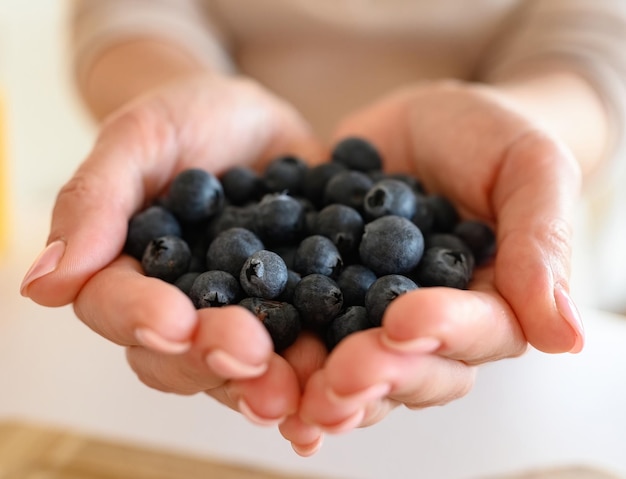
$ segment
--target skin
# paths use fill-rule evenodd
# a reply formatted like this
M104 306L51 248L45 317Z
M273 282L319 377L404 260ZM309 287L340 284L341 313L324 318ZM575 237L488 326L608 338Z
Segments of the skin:
M469 393L479 364L524 354L529 344L549 354L580 350L584 333L562 317L563 295L554 291L567 292L570 268L571 218L583 176L593 171L605 152L607 119L594 90L572 72L547 69L497 85L480 85L451 81L422 82L403 87L338 120L334 136L323 142L293 107L249 79L221 76L166 44L147 39L117 46L101 56L82 85L82 94L93 115L103 122L95 147L57 197L48 244L60 244L63 255L56 267L26 278L21 293L46 307L73 304L77 316L98 334L126 348L128 362L141 381L155 389L183 394L205 393L261 425L276 426L300 455L311 455L319 448L324 433L338 433L374 424L400 404L414 409L443 404ZM331 144L348 135L362 135L374 143L386 159L386 169L416 174L428 189L454 200L462 214L489 222L497 231L498 249L495 261L477 271L469 290L421 289L399 297L388 309L381 327L349 336L328 357L320 340L304 333L282 356L273 353L269 337L257 319L240 307L198 310L176 287L142 275L138 262L121 254L129 217L162 191L177 172L189 167L204 167L218 174L233 164L252 164L260 168L277 153L292 152L314 163L325 160ZM573 113L586 118L584 130L570 120Z

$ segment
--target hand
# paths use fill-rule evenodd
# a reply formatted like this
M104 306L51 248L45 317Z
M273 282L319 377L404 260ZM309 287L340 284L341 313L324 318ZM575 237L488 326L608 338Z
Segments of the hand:
M492 89L455 83L433 83L402 90L349 117L338 127L336 139L349 135L365 136L378 146L390 171L410 172L422 180L428 191L442 194L457 204L462 215L490 222L496 230L498 249L494 262L476 271L469 289L423 288L398 297L388 308L381 327L354 334L339 344L321 368L312 374L305 388L298 420L301 425L315 425L328 432L342 432L379 422L396 405L419 408L446 403L467 393L474 384L475 365L523 354L529 344L548 353L579 352L583 343L582 324L567 291L570 266L571 213L579 194L580 171L569 151L518 112L504 96Z
M266 159L285 152L300 154L306 158L322 157L307 125L291 108L249 81L200 75L173 82L147 93L111 116L104 123L93 150L58 195L54 208L48 245L25 277L21 293L42 305L57 306L73 303L76 314L85 324L108 340L126 347L129 364L144 383L159 390L188 394L204 391L256 422L270 424L296 412L301 392L297 374L285 359L273 353L271 340L261 322L243 308L231 307L196 311L189 299L173 285L142 275L140 264L129 256L121 255L129 218L164 190L171 179L182 169L201 166L217 173L230 166ZM305 445L319 438L319 431L312 430L313 437L299 435Z

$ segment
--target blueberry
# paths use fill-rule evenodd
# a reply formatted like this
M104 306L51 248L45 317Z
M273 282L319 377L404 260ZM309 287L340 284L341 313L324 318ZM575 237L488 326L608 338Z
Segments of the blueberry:
M168 192L168 205L175 215L184 221L191 222L196 222L210 218L219 212L224 207L224 192L221 183L214 175L201 169L191 168L178 173L173 179Z
M328 162L330 163L324 163L311 167L306 171L303 182L303 195L307 198L318 208L324 207L324 194L327 183L334 176L338 173L347 170L344 166L338 163Z
M234 227L244 228L253 232L256 234L258 231L256 219L257 219L257 213L256 204L251 204L244 206L226 205L222 211L210 220L206 228L206 237L210 242L217 237L221 232Z
M469 248L472 251L476 264L481 265L494 255L496 247L496 238L494 230L487 224L481 221L475 220L465 220L458 223L453 230L453 234L459 237Z
M342 256L348 256L356 253L364 231L364 222L362 217L358 211L346 205L337 204L333 204L325 207L317 214L315 224L314 233L324 236L330 239L337 248Z
M375 183L365 196L363 208L367 218L373 219L388 215L395 215L404 217L410 219L415 215L417 204L416 194L408 184L396 179L384 179Z
M353 264L345 267L337 279L337 283L342 291L344 299L344 306L352 306L357 305L361 306L365 304L365 296L367 291L377 278L373 271L360 264Z
M182 236L182 229L176 217L168 210L162 206L153 205L135 214L129 221L125 246L124 251L140 261L148 244L152 240L164 236Z
M343 303L343 296L339 287L335 281L326 275L318 274L312 274L303 277L296 287L293 296L293 304L299 312L303 322L313 327L322 326L328 323L341 312Z
M420 286L443 286L461 289L466 289L471 278L472 273L466 255L461 251L435 246L425 250L423 257L413 274L413 276Z
M364 306L351 306L330 322L326 331L325 338L325 343L328 350L331 351L345 338L351 334L371 328L369 321L367 311Z
M267 330L272 340L275 352L281 352L290 346L296 341L301 329L301 325L300 316L297 309L291 304L284 302L268 300L254 297L249 297L242 300L239 305L247 309L260 319Z
M433 216L433 230L436 232L451 232L459 221L459 215L457 209L450 200L443 196L435 194L426 196L425 200L432 212Z
M190 291L194 281L202 273L196 272L188 272L179 277L173 284L180 289L185 295L189 296Z
M260 236L263 241L274 244L292 242L299 239L303 233L305 225L305 213L302 204L295 198L286 194L277 193L265 195L259 203L256 210L258 230Z
M373 185L371 178L364 173L357 171L348 170L335 175L327 182L324 194L324 204L327 205L334 203L344 204L353 208L360 212L363 212L363 201L365 196Z
M286 284L282 292L276 299L283 302L292 303L293 299L295 288L301 279L301 275L298 273L288 268L288 273L287 280Z
M298 195L302 192L306 171L309 169L307 163L299 157L290 155L286 155L275 158L267 165L264 175L264 183L268 191L273 192L286 192L294 196Z
M224 271L215 270L203 272L199 275L193 283L189 293L190 298L197 309L212 307L219 307L236 303L240 300L242 293L238 280L232 275Z
M224 191L225 198L233 205L240 206L259 200L266 191L265 185L262 179L257 172L248 167L242 166L235 166L225 171L220 178L221 183Z
M330 239L320 235L311 235L301 241L296 251L293 269L303 276L311 274L320 274L335 278L339 275L343 267L343 260L337 248Z
M377 149L371 142L359 137L347 137L336 144L331 153L331 157L332 161L341 164L349 169L365 172L382 169L382 159Z
M420 230L424 236L432 232L435 221L435 210L426 199L427 196L417 193L415 197L416 201L415 211L411 220Z
M264 243L252 232L244 228L234 227L221 232L211 243L206 252L206 269L211 270L221 270L226 271L238 278L245 261L254 253L264 249Z
M420 260L424 249L424 238L419 228L409 220L398 216L391 215L376 219L366 225L359 249L361 263L372 270L379 276L390 274L407 273L416 267Z
M424 195L426 190L420 180L415 177L411 175L406 173L397 172L395 173L390 173L386 175L386 179L387 178L398 180L403 182L410 186L413 191L417 194Z
M266 299L273 299L280 295L285 287L288 279L288 270L282 258L277 254L268 250L261 250L252 254L244 263L239 276L239 280L242 287L246 294L250 296L259 297Z
M418 285L413 281L404 275L393 274L383 276L377 279L371 286L367 292L365 298L365 306L368 312L368 316L371 326L376 327L381 326L383 317L386 310L390 303L399 296L413 290L418 289Z
M142 257L141 263L144 273L149 276L158 278L170 283L174 283L179 277L188 272L189 265L191 260L191 252L188 245L181 237L168 235L153 240L149 243Z
M452 233L433 233L425 237L425 250L437 246L461 252L465 255L470 270L473 270L475 263L474 254L467 244L458 236Z

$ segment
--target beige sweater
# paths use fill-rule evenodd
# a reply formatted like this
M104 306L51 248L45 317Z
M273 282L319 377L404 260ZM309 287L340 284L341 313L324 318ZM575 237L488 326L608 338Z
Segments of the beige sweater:
M102 49L113 43L135 37L158 36L178 43L208 65L226 71L236 71L252 76L294 104L323 135L343 115L395 87L422 79L451 78L492 82L534 67L545 61L564 62L584 75L596 86L612 116L614 151L621 142L626 113L626 0L217 0L75 0L74 20L75 62L79 81Z

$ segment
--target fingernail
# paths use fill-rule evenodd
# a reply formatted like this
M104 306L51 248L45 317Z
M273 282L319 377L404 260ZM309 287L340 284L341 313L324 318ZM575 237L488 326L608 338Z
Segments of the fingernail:
M340 405L355 403L364 403L384 397L391 391L391 385L382 383L381 384L377 384L358 392L348 395L339 395L329 387L326 391L327 396L331 402Z
M584 332L584 328L581 316L573 301L563 285L557 284L555 287L554 293L556 308L563 319L573 328L576 335L576 341L569 353L578 353L583 350L585 336Z
M212 370L219 375L228 378L248 378L261 376L267 369L268 365L265 363L258 365L249 365L239 360L222 350L217 349L212 351L206 356L205 361Z
M434 352L441 347L442 343L439 339L432 337L422 337L405 341L400 341L389 338L389 336L383 332L380 339L384 346L396 352L425 354Z
M309 457L313 455L320 450L323 443L323 435L320 435L315 441L307 445L299 445L291 442L292 447L297 454L303 457Z
M239 411L250 421L255 424L262 426L269 426L267 427L277 426L284 421L285 417L273 418L265 418L261 417L254 412L242 397L238 402Z
M339 423L332 425L320 425L319 427L324 431L331 434L338 434L350 431L360 426L362 422L365 415L365 408L361 408L353 414Z
M139 328L135 331L135 335L140 344L154 350L170 354L181 354L189 350L192 342L179 342L166 339L161 336L149 328Z
M20 292L22 296L26 296L28 286L34 281L54 271L58 266L64 254L66 247L66 243L61 240L57 240L47 245L44 249L38 256L27 272L20 286Z

